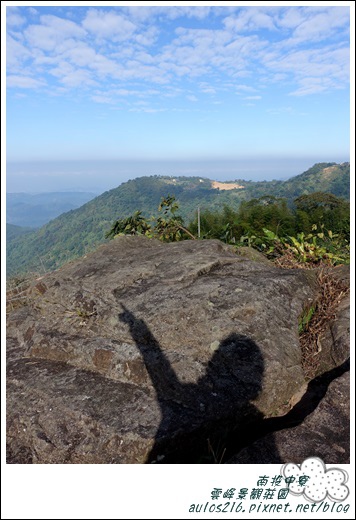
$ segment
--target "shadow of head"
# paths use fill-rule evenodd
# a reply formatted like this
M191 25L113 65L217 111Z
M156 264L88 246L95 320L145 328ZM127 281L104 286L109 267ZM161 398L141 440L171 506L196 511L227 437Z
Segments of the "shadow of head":
M263 358L260 349L253 340L244 335L236 333L233 333L220 342L219 346L208 363L205 375L198 381L197 386L205 398L204 403L207 408L224 406L226 411L232 411L257 398L262 389L262 384L264 368Z
M145 322L137 317L122 304L123 311L118 318L129 327L131 335L142 355L147 369L159 399L168 400L176 395L180 400L189 401L190 407L196 402L206 410L216 406L221 406L222 400L227 411L245 402L256 399L262 388L264 365L260 349L254 341L245 335L233 333L222 340L207 364L205 374L195 383L181 383L181 374L176 374L172 368L167 357Z

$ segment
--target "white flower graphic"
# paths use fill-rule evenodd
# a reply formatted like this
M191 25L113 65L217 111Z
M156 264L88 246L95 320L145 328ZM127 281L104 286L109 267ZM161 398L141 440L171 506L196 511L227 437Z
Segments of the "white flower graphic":
M347 472L339 468L331 468L327 470L325 465L321 458L313 457L305 460L300 466L293 463L287 463L282 466L281 473L285 478L291 477L295 477L295 480L289 484L290 493L297 495L303 495L308 500L314 502L321 502L327 497L336 502L342 502L349 496L349 488L345 485L348 480L348 476Z

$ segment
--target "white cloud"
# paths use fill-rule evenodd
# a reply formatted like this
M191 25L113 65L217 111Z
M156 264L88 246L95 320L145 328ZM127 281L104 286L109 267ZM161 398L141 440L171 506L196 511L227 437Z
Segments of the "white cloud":
M278 18L277 22L278 26L286 28L291 29L295 28L303 22L306 18L301 8L296 7L291 7L281 12L281 14Z
M258 61L259 54L268 44L268 42L262 41L256 36L236 36L236 38L222 49L219 56L216 61L219 65L229 72L233 77L237 75L242 76L246 75L255 70L255 66L251 66L250 62L251 58Z
M241 75L246 71L248 58L267 44L259 41L258 37L254 36L248 36L234 35L230 32L225 30L199 29L188 29L180 28L176 31L179 36L169 45L165 47L160 58L161 65L165 70L170 71L179 76L189 76L193 78L211 73L215 70L223 70L232 75L237 73Z
M143 46L149 46L153 45L156 41L158 37L159 33L158 29L154 26L147 27L149 28L145 30L140 28L140 32L136 33L134 36L134 41Z
M163 9L151 6L141 6L139 7L123 7L123 11L127 16L129 18L135 20L135 22L145 22L150 19L154 18Z
M300 87L294 91L290 92L290 96L302 96L321 93L329 89L330 85L330 81L326 78L310 77L311 78L306 78L300 81Z
M14 13L10 14L7 14L6 22L8 26L14 27L23 25L26 21L26 19L18 14Z
M115 61L111 60L105 56L97 53L94 49L84 44L80 44L72 48L65 53L65 57L73 64L77 66L83 67L87 67L96 71L100 75L114 74L118 67Z
M208 94L216 94L217 91L215 87L212 86L207 83L202 83L199 85L201 92Z
M235 87L237 91L248 92L253 92L257 90L255 88L248 85L240 84L236 84L238 85L234 85L234 89Z
M91 97L92 100L97 103L108 104L114 104L115 102L112 98L108 96L99 95L95 95Z
M29 15L36 16L38 15L38 11L34 8L33 7L29 7L28 10L28 12L31 14Z
M7 6L6 9L6 21L7 27L16 27L21 26L26 22L26 18L23 17L19 8L14 6Z
M82 23L83 27L95 35L99 39L109 38L116 42L126 40L132 37L136 30L137 26L122 16L112 11L104 11L96 9L89 9L85 18Z
M276 83L284 81L288 78L288 75L284 73L276 73L269 77L269 81L276 82Z
M311 16L297 26L289 43L295 44L299 42L308 41L308 42L315 41L320 41L331 37L335 30L341 28L348 29L349 21L349 8L345 7L335 7L328 9L324 12L315 14L315 16Z
M57 66L51 69L49 69L49 73L54 76L60 78L62 78L73 72L75 70L73 66L69 63L63 60L59 62Z
M233 35L227 31L219 29L194 29L179 27L175 30L178 37L176 40L173 40L172 45L192 45L195 47L208 47L220 46L225 44L234 39L234 35Z
M68 87L72 87L75 88L79 87L94 86L98 83L92 79L90 72L84 69L78 69L63 75L60 79L61 83Z
M272 16L264 12L260 9L256 8L250 8L248 9L242 10L236 15L230 16L224 19L224 23L227 29L232 30L236 32L244 32L253 31L259 29L263 29L276 30L275 22Z
M137 94L137 91L126 89L118 89L113 91L117 96L126 97L126 96L135 95Z
M87 32L74 22L51 15L44 15L40 17L41 24L31 25L23 32L28 42L32 46L37 47L46 51L53 51L67 38L83 38Z
M110 80L109 91L119 87L126 91L146 92L155 84L165 86L161 96L178 95L188 96L195 94L190 87L179 89L187 77L202 93L213 94L229 89L246 96L246 100L260 99L256 85L260 88L270 83L288 83L292 95L298 96L346 87L349 81L349 59L347 33L348 9L334 7L306 8L302 7L238 8L199 6L143 6L114 9L87 8L84 12L81 25L71 20L52 15L42 15L37 23L10 33L7 54L8 71L15 76L24 76L24 70L31 70L30 76L52 74L54 83L65 84L67 88L81 86L86 87ZM327 46L320 44L306 48L304 41L319 41L329 35L331 39ZM28 11L15 9L13 15L19 16ZM175 92L167 90L168 85L174 86ZM196 19L193 24L188 18Z
M181 7L183 15L192 18L203 19L209 16L209 15L211 11L211 7L207 6L193 6L189 7Z
M135 59L147 65L150 64L155 64L156 60L153 56L146 52L138 51L135 55Z
M138 22L145 22L149 20L153 20L158 19L162 20L166 19L173 20L183 17L194 18L201 20L209 16L209 14L213 12L213 8L206 6L142 6L138 7L125 7L124 12L131 18Z
M288 106L289 107L285 107L271 108L266 110L267 113L273 115L287 114L291 114L295 112L294 111L293 108Z
M265 66L274 73L292 74L299 87L291 93L298 96L347 87L349 82L349 49L345 47L335 49L330 48L325 48L313 49L290 52L284 55L276 56L265 61Z
M7 35L6 52L6 56L7 66L8 70L13 71L18 71L22 69L25 61L31 57L30 51L20 42L14 39L11 35Z
M129 109L130 112L137 112L150 113L152 114L157 113L164 112L167 110L163 108L158 108L142 107L138 108L136 107L134 108Z
M193 102L197 102L198 100L198 98L194 95L187 95L186 97L189 101Z
M141 98L148 98L159 95L162 96L162 92L158 90L150 89L144 90L125 89L120 89L97 90L94 94L91 99L98 103L111 104L118 104L116 103L125 104L134 101L135 104L141 106L147 106L147 102ZM135 101L135 100L139 99L139 101Z
M7 78L7 87L20 88L31 89L35 89L37 88L45 85L45 81L37 79L26 76L14 75L9 75Z

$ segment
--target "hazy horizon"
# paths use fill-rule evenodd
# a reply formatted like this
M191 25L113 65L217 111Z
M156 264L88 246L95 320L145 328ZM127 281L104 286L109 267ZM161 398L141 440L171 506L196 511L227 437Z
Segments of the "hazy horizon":
M11 162L7 163L7 174L6 193L34 193L76 191L94 192L98 194L117 187L124 182L138 177L156 175L189 176L199 176L219 181L248 180L257 181L284 180L302 173L318 162L349 162L349 158L345 157L329 157L285 158L264 158L254 159L244 158L239 160L183 161L121 161L117 160L97 161L51 161Z

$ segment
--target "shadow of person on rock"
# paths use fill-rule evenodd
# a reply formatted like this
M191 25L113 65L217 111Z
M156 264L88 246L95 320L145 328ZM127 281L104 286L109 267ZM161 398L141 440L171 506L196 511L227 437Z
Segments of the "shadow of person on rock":
M253 340L244 335L235 333L231 334L220 343L207 364L205 373L195 384L181 382L172 367L168 358L144 321L138 318L121 303L123 310L119 317L122 322L128 325L132 337L143 358L147 370L155 390L162 416L155 438L155 443L145 463L221 463L251 440L250 432L263 417L251 402L261 393L264 368L264 362L259 348ZM274 458L278 463L278 457L276 453Z

